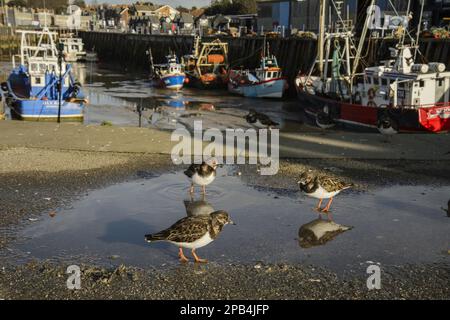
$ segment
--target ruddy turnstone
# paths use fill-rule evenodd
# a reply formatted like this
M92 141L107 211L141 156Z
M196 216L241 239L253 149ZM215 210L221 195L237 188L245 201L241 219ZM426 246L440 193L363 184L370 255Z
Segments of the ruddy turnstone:
M325 175L318 175L311 172L305 172L300 176L300 180L298 182L300 190L308 196L318 199L320 200L316 208L316 210L320 212L327 213L330 211L330 207L334 197L344 190L353 186L351 184L347 184L333 177ZM323 199L329 199L328 204L322 209L321 207Z
M267 128L271 129L271 128L279 125L279 124L273 121L270 117L265 114L256 112L254 109L250 109L249 113L245 118L247 122L248 123L258 128Z
M183 173L191 180L191 184L190 193L194 193L194 185L201 185L203 194L207 193L206 192L206 186L213 182L216 176L216 170L218 165L216 159L211 159L207 162L203 162L202 164L193 164Z
M447 213L447 217L450 217L450 199L447 204L447 209L446 209L442 207L442 210Z
M208 262L205 260L199 258L196 254L195 250L207 245L215 240L226 224L235 224L230 218L228 213L224 211L217 211L205 216L192 216L186 217L178 221L169 228L154 234L145 235L145 240L148 242L165 241L169 242L179 247L179 256L181 262L189 262L183 252L183 248L191 249L195 262L202 263Z

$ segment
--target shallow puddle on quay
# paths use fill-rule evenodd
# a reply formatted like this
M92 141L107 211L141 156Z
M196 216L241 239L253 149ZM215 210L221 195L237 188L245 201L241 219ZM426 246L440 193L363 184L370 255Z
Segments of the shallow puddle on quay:
M393 186L364 193L346 192L337 197L332 208L335 225L330 225L325 222L315 222L317 214L313 209L316 200L294 193L287 195L276 194L265 189L251 187L238 176L233 175L225 168L221 168L215 181L207 189L207 196L203 201L197 188L193 204L188 194L189 182L181 171L157 176L143 172L140 179L93 191L84 197L73 202L71 208L58 210L53 218L47 214L20 232L19 240L11 249L20 262L31 258L46 259L68 259L81 256L94 257L101 263L110 264L123 263L142 267L178 264L177 247L167 243L145 243L144 235L165 229L190 212L195 214L208 212L212 210L226 210L237 225L226 226L216 241L198 251L199 256L218 263L299 263L323 266L339 271L371 261L387 265L393 264L447 262L449 257L442 253L448 251L450 240L450 221L441 208L448 201L450 187L412 186ZM335 232L337 228L349 226L351 230ZM309 235L314 234L318 239L305 237L305 229ZM323 230L333 232L322 238Z

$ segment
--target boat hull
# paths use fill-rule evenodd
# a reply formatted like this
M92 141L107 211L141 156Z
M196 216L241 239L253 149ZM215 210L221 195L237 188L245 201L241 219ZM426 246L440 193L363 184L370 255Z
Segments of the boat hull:
M10 106L11 112L13 117L21 120L34 121L57 121L58 118L59 100L14 100ZM66 121L82 121L84 116L84 102L77 102L61 101L61 108L60 119Z
M239 85L234 82L230 81L228 84L228 88L231 93L242 95L245 97L254 98L282 98L284 92L286 88L287 83L285 79L281 78L277 79L273 79L253 84L247 84Z
M179 90L183 88L185 81L186 78L184 74L178 74L174 75L168 75L153 79L153 84L155 87L168 89L175 90Z
M225 76L209 75L211 76L200 78L194 75L189 74L185 75L187 76L186 86L195 88L200 89L226 89L227 87L227 82L228 82Z
M390 119L395 122L399 132L426 132L437 133L450 131L450 104L437 104L433 106L429 106L416 108L399 108L375 107L348 103L309 93L297 87L297 92L302 106L307 114L317 120L318 115L326 115L334 122L341 123L356 127L378 130L380 119L387 116Z

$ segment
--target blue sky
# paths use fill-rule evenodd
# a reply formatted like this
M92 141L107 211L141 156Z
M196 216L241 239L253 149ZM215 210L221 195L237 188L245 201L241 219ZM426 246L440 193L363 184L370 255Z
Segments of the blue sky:
M148 1L151 2L159 4L168 4L174 7L181 5L189 8L193 6L201 7L202 6L209 5L211 1L209 0L152 0L154 1L150 0ZM110 3L115 4L119 3L120 4L133 3L137 1L138 0L97 0L97 3ZM92 0L87 0L88 3L92 2ZM141 0L141 2L145 2L148 0Z

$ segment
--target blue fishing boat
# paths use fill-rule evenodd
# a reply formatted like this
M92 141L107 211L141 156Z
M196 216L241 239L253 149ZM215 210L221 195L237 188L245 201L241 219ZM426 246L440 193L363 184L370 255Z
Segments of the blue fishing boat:
M228 90L232 93L252 98L281 98L284 92L287 88L287 81L282 75L282 71L278 64L276 57L273 55L266 56L264 49L261 60L260 67L253 71L241 69L230 70L229 75ZM270 50L267 46L267 52Z
M18 30L17 33L21 34L20 63L16 66L15 56L13 56L13 64L14 68L3 87L7 96L7 103L10 108L12 117L21 120L46 121L66 120L82 120L86 102L81 89L81 85L77 83L71 72L71 64L66 64L62 57L58 60L58 51L55 44L56 34L45 28L39 31L27 30ZM37 38L36 46L31 44L31 38Z
M150 76L154 87L161 88L176 90L182 89L184 85L186 77L183 71L183 66L179 63L178 59L175 54L169 54L166 58L166 63L162 64L153 64L153 58L149 50L151 69L151 74Z

